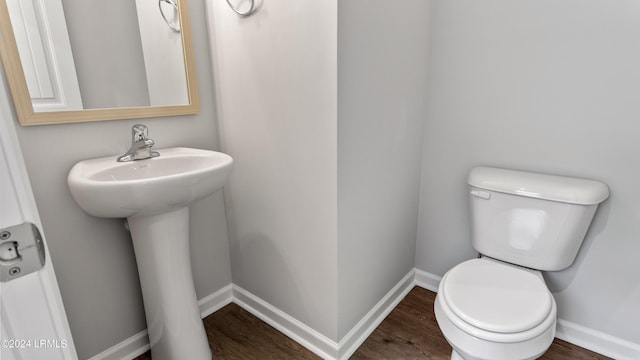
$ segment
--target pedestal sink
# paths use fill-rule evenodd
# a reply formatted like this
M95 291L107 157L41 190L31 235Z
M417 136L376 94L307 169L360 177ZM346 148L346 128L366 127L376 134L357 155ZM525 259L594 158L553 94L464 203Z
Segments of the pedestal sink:
M112 218L127 218L131 232L141 284L153 360L174 359L211 359L211 354L201 318L193 283L189 251L188 204L210 195L221 188L227 180L234 161L229 155L213 151L187 148L159 149L160 157L128 162L116 162L116 156L80 161L71 170L68 177L68 185L73 197L82 209L94 216Z

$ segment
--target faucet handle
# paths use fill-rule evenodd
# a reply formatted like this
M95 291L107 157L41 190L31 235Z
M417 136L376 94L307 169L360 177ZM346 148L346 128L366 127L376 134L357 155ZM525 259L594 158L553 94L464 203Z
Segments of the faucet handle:
M155 143L155 142L147 137L148 133L148 129L147 126L141 124L137 124L132 127L132 144L130 149L123 155L117 158L117 162L122 162L129 161L147 159L161 155L158 152L150 150Z
M132 126L132 141L134 142L143 141L147 139L148 133L148 129L146 125L141 124L137 124Z

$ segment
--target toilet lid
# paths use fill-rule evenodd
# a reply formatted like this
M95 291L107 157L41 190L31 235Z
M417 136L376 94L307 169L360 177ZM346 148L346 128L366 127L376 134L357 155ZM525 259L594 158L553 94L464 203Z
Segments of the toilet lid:
M553 299L544 282L538 275L527 270L485 259L474 259L459 264L448 272L443 280L442 289L444 299L454 313L466 322L476 327L486 330L501 333L514 333L528 330L538 325L549 316L552 306Z

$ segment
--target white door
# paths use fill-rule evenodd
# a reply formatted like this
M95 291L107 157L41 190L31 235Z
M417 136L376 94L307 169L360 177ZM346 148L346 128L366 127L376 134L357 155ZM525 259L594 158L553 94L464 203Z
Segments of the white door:
M36 240L44 249L44 257L39 258L40 251L35 247L24 244L34 228L43 231L17 138L14 119L8 103L8 96L1 80L0 82L0 274L2 278L0 285L0 360L37 360L42 359L59 360L76 360L77 356L51 261L44 236ZM36 265L40 269L30 272L29 268ZM16 254L20 254L19 258L12 258Z

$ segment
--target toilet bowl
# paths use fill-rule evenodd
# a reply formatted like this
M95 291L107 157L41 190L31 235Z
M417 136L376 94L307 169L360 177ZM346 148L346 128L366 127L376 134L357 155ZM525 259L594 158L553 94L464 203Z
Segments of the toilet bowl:
M480 258L465 261L450 269L441 279L434 307L437 322L445 338L453 348L451 358L455 360L522 360L539 358L548 348L554 340L557 310L555 300L545 284L541 271L557 271L569 267L574 261L598 206L609 194L607 186L597 181L478 166L470 172L467 180L471 212L471 238L473 247L481 254Z
M517 267L488 258L465 261L447 272L441 281L434 308L437 321L444 336L453 348L451 359L480 360L516 360L535 359L544 353L550 346L555 336L556 314L556 305L539 272Z

